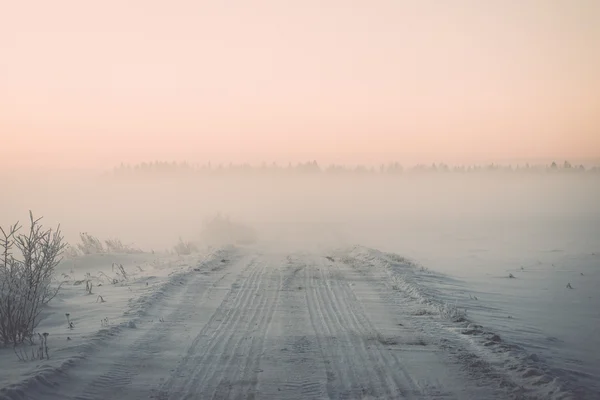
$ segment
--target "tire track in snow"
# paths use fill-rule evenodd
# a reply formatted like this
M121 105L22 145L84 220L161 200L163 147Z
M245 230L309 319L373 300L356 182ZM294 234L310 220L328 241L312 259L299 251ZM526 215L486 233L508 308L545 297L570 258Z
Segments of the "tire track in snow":
M227 276L230 272L217 272L216 268L209 269L217 260L207 261L209 257L216 256L216 252L202 259L196 259L197 268L178 273L160 286L158 290L146 295L146 301L150 304L142 310L145 317L134 320L140 327L127 328L120 324L106 330L111 339L93 337L91 341L97 343L98 348L80 353L76 363L72 358L63 363L61 370L55 370L51 380L35 378L43 383L47 383L43 389L40 385L29 387L27 391L19 391L18 397L34 399L79 399L120 398L123 391L132 389L130 384L139 374L144 366L159 352L155 345L178 329L177 324L189 319L189 309L181 306L190 302L198 303L204 301L216 284ZM166 322L148 321L152 314L157 321L159 315L165 318ZM231 265L219 264L218 271ZM230 256L236 259L240 256L234 252ZM88 350L89 344L83 349Z
M256 320L265 306L267 300L264 295L260 294L268 280L264 276L268 269L264 264L258 265L252 263L253 270L249 278L243 278L242 284L235 284L240 289L232 291L235 295L224 300L197 338L206 342L202 350L190 349L193 357L189 358L180 366L179 371L191 370L187 377L173 376L167 384L161 389L160 399L183 398L205 398L210 397L206 393L211 391L204 386L213 385L215 381L221 381L226 374L223 370L223 363L226 370L235 351L229 351L235 344L235 339L241 340L236 333L245 331L239 327L245 322L248 327L253 320L256 325ZM252 316L248 317L248 310L256 311ZM277 290L269 292L276 294ZM217 374L223 374L220 378Z
M404 349L410 352L414 350L413 344L402 344L400 348L390 349L398 343L387 343L367 314L366 310L347 279L353 277L352 271L343 270L336 262L326 263L317 259L308 270L308 277L311 288L307 296L311 319L326 361L328 380L328 394L330 398L423 398L434 398L451 396L426 377L422 386L419 379L410 372L396 350ZM372 294L379 293L373 289ZM371 293L369 288L366 293Z
M308 285L308 276L305 272L306 264L301 260L295 260L292 256L288 256L281 268L282 284L280 297L274 315L272 324L268 331L264 350L265 356L261 358L260 365L261 375L257 390L260 398L299 400L322 399L327 397L326 381L327 377L321 349L318 344L317 337L310 320L306 299L306 292Z
M331 267L318 264L309 268L311 287L310 295L314 297L308 297L308 302L315 305L309 307L310 312L319 318L312 318L319 341L324 336L324 342L320 346L325 346L323 354L329 367L327 372L328 382L328 394L330 398L394 398L403 392L388 381L386 372L382 370L367 345L365 335L352 324L352 320L343 304L349 300L341 301L334 296L329 280L330 276L323 271Z
M287 256L277 253L275 257L246 252L236 255L236 261L220 264L225 270L212 269L210 275L190 274L186 285L174 287L155 311L168 311L167 324L157 323L121 335L97 357L86 360L84 369L64 378L65 385L37 392L43 399L128 399L157 398L163 400L186 399L264 398L283 399L411 399L508 398L492 388L466 387L468 375L452 369L439 347L416 347L412 340L420 331L409 321L400 329L398 322L411 317L409 312L382 276L366 266L329 262L317 255ZM379 333L394 334L393 341ZM476 380L489 386L494 382Z
M359 374L362 377L360 390L362 395L366 395L381 398L392 398L397 397L399 393L402 393L401 388L388 381L386 373L382 370L380 360L376 358L371 350L372 343L367 344L366 340L369 336L355 323L355 319L351 309L348 305L351 299L341 299L336 294L334 289L337 279L331 275L331 266L328 266L319 268L320 276L324 283L325 289L323 291L326 299L325 302L339 327L340 331L344 332L353 349L357 352L357 357L360 359Z
M221 381L227 372L222 370L222 365L230 362L231 354L230 350L232 347L235 333L247 317L246 313L248 309L258 310L261 306L256 304L258 300L263 301L260 297L256 295L260 287L261 278L265 271L265 266L261 265L237 298L238 301L231 306L230 311L209 339L204 352L200 353L193 359L197 369L192 372L191 378L184 387L183 398L198 398L199 393L203 393L203 397L210 398L212 393L211 389L204 387L213 384L215 379Z
M124 354L108 367L108 371L96 378L86 386L82 393L73 398L80 400L90 400L104 398L114 398L119 396L127 387L144 366L161 351L156 345L169 337L171 331L180 328L180 323L189 319L194 312L188 308L178 307L171 314L167 315L164 323L157 323L141 337L125 349ZM192 281L188 283L187 289L178 302L180 304L202 304L221 281L230 273L228 272L221 273L224 267L212 271L219 271L218 278L208 286L199 288L199 281L205 277L197 274Z
M253 336L253 352L254 356L252 359L248 358L248 362L245 370L246 374L244 375L242 380L247 382L249 381L253 382L253 389L256 391L258 380L258 376L261 371L259 369L261 358L263 356L267 334L275 312L278 306L283 282L281 275L281 271L277 270L277 287L274 298L272 300L268 312L268 316L265 320L260 331ZM249 388L240 387L239 394L250 393ZM269 290L269 297L273 297L273 292Z
M422 394L421 389L406 371L406 367L397 359L394 353L390 351L378 340L381 336L362 308L360 301L347 281L341 278L342 272L337 264L333 263L324 279L327 283L329 293L332 297L332 302L335 306L339 315L345 316L344 321L345 325L356 331L360 337L361 347L367 354L377 376L387 390L386 396L395 397L399 395L403 398L412 398L414 394ZM338 277L333 276L332 270L335 270ZM368 346L365 342L369 339Z
M347 371L343 367L344 362L343 358L343 352L334 353L337 346L337 340L331 327L323 312L321 301L318 294L319 290L319 283L314 274L311 273L310 268L305 268L305 275L307 284L306 299L311 324L316 334L316 338L325 366L327 382L326 386L328 397L332 399L343 398L342 393L349 394L350 390L346 385L351 381Z
M365 356L362 340L357 336L357 332L350 326L347 323L345 315L340 315L340 311L338 306L331 295L331 289L327 277L323 271L327 267L321 266L320 268L312 269L317 275L322 283L321 288L317 293L320 295L321 305L329 319L331 326L337 337L342 338L342 343L350 350L343 352L348 355L348 361L344 363L345 367L350 371L353 385L350 388L353 398L367 395L378 397L380 392L376 389L376 384L372 374L372 368L369 368L369 362Z
M258 324L257 320L263 314L268 298L260 293L266 290L264 277L266 270L264 264L255 282L251 285L246 297L250 302L243 302L235 308L235 317L231 319L229 324L224 327L223 334L216 337L210 352L221 355L211 365L207 373L200 371L200 380L196 382L194 390L213 394L207 397L214 397L219 389L223 390L223 386L230 382L235 382L242 362L243 351L249 338L245 335Z
M235 330L233 336L240 336L237 343L232 351L232 355L229 359L228 364L224 369L220 381L215 380L216 387L213 393L212 399L245 398L251 398L256 395L258 382L260 359L263 351L266 334L273 317L278 302L282 284L280 270L274 267L266 277L267 281L264 289L258 288L258 294L262 301L255 310L252 318L245 329Z
M201 357L205 357L208 353L210 349L205 347L203 351L198 350L203 340L213 340L218 335L225 324L230 319L237 306L242 300L247 292L246 290L247 286L254 282L260 271L257 267L255 259L252 259L243 270L241 274L232 285L232 287L227 294L208 321L198 333L189 347L185 355L181 360L178 366L171 374L168 380L159 389L157 398L161 400L166 400L172 398L175 394L180 395L187 393L186 388L197 372L197 368L201 367L196 361ZM250 275L246 277L242 273L250 271Z
M320 299L320 304L323 309L332 331L339 337L344 345L340 352L348 355L348 360L342 363L342 367L347 369L352 377L354 384L344 389L350 398L374 397L379 398L395 398L401 395L406 396L403 390L388 379L390 371L382 370L379 360L372 354L371 343L367 343L368 335L353 322L351 311L346 305L352 299L341 299L335 296L332 286L331 266L323 265L312 269L322 283L317 293Z
M518 386L505 374L499 371L482 359L471 349L460 346L456 347L456 343L450 345L448 341L444 338L444 344L438 344L438 349L443 351L446 357L453 358L454 362L458 362L472 380L464 383L464 386L475 386L479 388L489 387L485 397L498 398L537 399L538 397L526 395L520 392L522 388L515 390ZM359 277L363 283L367 283L372 287L376 287L380 296L385 302L397 307L414 307L414 299L402 291L395 290L389 280L389 276L386 271L382 271L377 267L367 264L362 260L354 258L351 262L344 262L340 264L349 269L349 272ZM439 338L444 336L444 328L434 319L423 317L410 320L406 325L413 331L418 331L425 335ZM456 398L443 386L438 383L432 384L430 381L422 391L427 393L428 398ZM470 363L477 364L476 368L470 367ZM508 390L512 390L515 393L509 394ZM405 367L405 375L409 375ZM390 354L395 358L396 354ZM336 266L341 266L338 262ZM350 287L350 291L355 292Z
M324 388L323 381L312 374L306 374L290 373L286 382L281 385L283 388L282 398L289 394L292 398L309 399L319 399L323 397L324 393ZM308 303L306 294L309 289L310 284L307 272L307 265L303 263L295 266L292 258L288 258L291 271L290 275L286 278L284 288L289 291L295 294L296 289L293 284L294 281L301 279L302 284L297 287L302 290L306 293L301 297L303 301L302 308L308 310ZM305 354L309 356L314 352L314 342L312 342L305 336L297 337L291 336L287 343L292 351L292 356L295 360L300 356ZM323 350L317 341L317 350L324 362ZM327 379L327 375L323 378Z

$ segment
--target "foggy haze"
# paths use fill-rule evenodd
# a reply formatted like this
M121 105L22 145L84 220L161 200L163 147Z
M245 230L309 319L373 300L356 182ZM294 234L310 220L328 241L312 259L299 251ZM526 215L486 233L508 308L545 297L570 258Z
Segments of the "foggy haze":
M600 0L380 0L145 1L0 0L0 357L0 399L320 399L600 399L600 383L600 291Z
M555 241L563 240L565 231L587 229L600 221L600 187L596 173L552 174L462 174L456 173L391 175L277 174L185 176L119 177L89 173L28 177L13 173L4 183L0 221L4 227L18 219L25 223L29 209L37 216L44 216L45 225L61 225L68 241L77 242L79 232L88 232L102 239L117 238L145 249L166 250L180 238L198 241L204 221L219 213L256 228L261 243L287 243L295 246L364 244L411 253L430 246L429 252L438 252L451 243L442 239L444 234L476 231L506 239L519 237L534 241L536 237L526 238L531 226L546 225ZM451 245L461 246L454 238Z

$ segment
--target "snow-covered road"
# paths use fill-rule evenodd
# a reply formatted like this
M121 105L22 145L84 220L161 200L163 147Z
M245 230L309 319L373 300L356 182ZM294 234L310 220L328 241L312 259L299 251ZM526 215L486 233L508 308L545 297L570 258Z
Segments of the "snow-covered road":
M284 253L251 249L233 249L207 262L200 262L186 273L171 279L175 286L146 311L134 329L119 330L77 360L66 364L56 373L3 394L9 398L22 399L303 399L496 399L537 397L507 373L483 361L458 334L446 336L437 316L391 281L385 270L356 259L350 262L339 254Z

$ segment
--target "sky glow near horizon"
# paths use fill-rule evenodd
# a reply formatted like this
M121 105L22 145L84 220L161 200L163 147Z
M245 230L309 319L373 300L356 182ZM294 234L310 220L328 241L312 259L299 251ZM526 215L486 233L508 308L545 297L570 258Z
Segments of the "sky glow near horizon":
M0 166L106 168L119 163L159 160L224 163L295 162L315 159L322 163L373 164L398 160L407 163L479 163L518 160L600 159L600 33L600 1L532 0L374 1L308 0L297 2L232 0L227 2L112 0L100 2L27 0L16 2L0 0Z

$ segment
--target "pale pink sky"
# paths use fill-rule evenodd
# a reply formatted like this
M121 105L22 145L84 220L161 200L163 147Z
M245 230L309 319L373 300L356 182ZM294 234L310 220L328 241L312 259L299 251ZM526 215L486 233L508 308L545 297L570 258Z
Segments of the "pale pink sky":
M406 162L479 162L520 159L600 158L600 1L596 0L304 0L300 1L262 0L245 1L157 0L0 0L0 166L108 167L123 161L177 160L224 162L284 162L317 159L324 163L374 163L395 160Z

